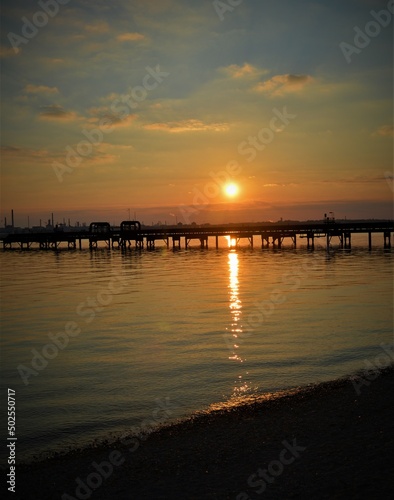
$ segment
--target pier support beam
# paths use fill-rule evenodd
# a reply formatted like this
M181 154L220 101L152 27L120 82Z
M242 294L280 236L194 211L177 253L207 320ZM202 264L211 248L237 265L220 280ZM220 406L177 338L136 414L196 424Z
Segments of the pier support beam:
M215 237L216 249L220 248L219 247L219 238L217 234Z
M307 236L307 248L310 249L314 250L314 234L312 233L308 233Z
M344 243L344 248L347 249L351 249L351 233L349 232L345 232L343 233Z
M131 245L131 241L129 240L127 240L123 238L121 238L120 241L120 247L123 249L125 249L127 245L129 248Z
M391 248L391 232L389 231L385 231L384 234L384 248L387 249Z
M201 249L208 248L208 238L207 236L203 236L205 237L200 238Z
M146 243L147 249L149 249L151 250L155 248L155 239L151 237L147 237L146 239Z
M297 248L297 236L295 235L290 237L292 238L290 239L292 239L294 248Z
M180 249L181 249L181 240L179 236L174 236L172 237L173 245L173 249L177 248Z
M277 237L273 237L273 246L274 246L278 245L276 246L280 249L282 247L282 243L284 238L283 236L279 236Z
M370 251L372 248L372 234L370 231L368 234L368 247Z
M137 236L135 240L135 247L138 249L143 249L144 247L144 240L143 236Z
M262 236L264 235L261 236L262 240L262 248L263 250L266 246L268 248L270 244L269 237L270 236Z

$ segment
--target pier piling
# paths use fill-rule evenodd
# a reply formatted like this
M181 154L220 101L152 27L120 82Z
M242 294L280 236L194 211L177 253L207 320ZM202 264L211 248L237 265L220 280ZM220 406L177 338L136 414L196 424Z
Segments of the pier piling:
M385 231L384 234L384 248L386 249L390 249L391 247L391 232L389 231Z

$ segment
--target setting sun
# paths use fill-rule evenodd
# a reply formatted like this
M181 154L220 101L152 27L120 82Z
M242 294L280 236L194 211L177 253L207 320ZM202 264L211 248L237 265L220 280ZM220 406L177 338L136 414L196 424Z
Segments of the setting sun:
M224 188L224 190L227 196L232 197L236 196L238 193L239 189L237 185L233 183L229 184L227 184Z

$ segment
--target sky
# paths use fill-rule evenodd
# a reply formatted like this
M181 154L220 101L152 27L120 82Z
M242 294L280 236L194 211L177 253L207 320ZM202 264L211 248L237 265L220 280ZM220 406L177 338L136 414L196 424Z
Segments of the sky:
M1 0L1 201L0 226L14 209L16 226L37 225L54 215L55 222L100 220L115 223L135 217L145 223L210 223L321 219L325 212L333 211L337 218L393 218L393 1L372 0L228 0L218 1L190 0L53 0L30 1ZM231 182L238 188L229 197L225 188Z

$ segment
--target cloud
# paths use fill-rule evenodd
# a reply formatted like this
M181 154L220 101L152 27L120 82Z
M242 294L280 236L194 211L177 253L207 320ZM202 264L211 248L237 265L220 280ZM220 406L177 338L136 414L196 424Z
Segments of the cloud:
M33 165L41 167L50 166L54 160L61 160L65 157L63 152L53 152L43 148L41 149L36 149L9 145L0 148L0 155L5 166L8 161L10 165Z
M159 15L167 11L176 7L176 2L173 0L159 0L161 1L153 0L134 0L133 5L134 9L137 6L141 10L150 12L148 14Z
M108 33L109 31L109 24L103 21L99 21L97 22L92 24L88 24L84 25L84 30L88 31L89 33L93 34L97 33L98 34Z
M48 62L52 64L62 64L66 61L64 59L60 58L48 58Z
M99 151L97 152L92 154L85 158L85 161L91 165L105 165L109 163L112 163L118 159L118 156L110 154L107 154Z
M36 149L13 146L4 146L0 148L0 153L3 161L9 161L16 165L32 164L42 166L52 166L54 160L60 161L64 161L64 151L52 152L45 149ZM92 152L88 157L84 157L84 161L81 166L87 163L90 165L104 165L110 163L112 163L118 159L118 156L105 151L101 144L100 149ZM114 146L115 151L119 146ZM78 146L74 146L75 149Z
M260 69L246 62L241 66L234 64L220 69L227 74L232 78L240 78L255 77L260 76L269 72L268 70Z
M54 104L52 105L42 106L39 114L39 118L43 120L56 121L71 121L79 118L77 114L78 113L66 111L63 107L59 105Z
M43 85L39 85L30 84L26 85L24 90L28 93L32 93L36 94L37 93L54 94L59 93L59 90L55 87L51 87Z
M2 146L0 149L2 158L11 158L15 159L15 158L19 159L26 158L45 158L49 156L48 150L44 149L38 149L24 148L13 146Z
M206 131L221 132L229 130L229 125L226 123L216 123L206 124L199 120L192 119L174 122L160 123L154 123L146 125L143 128L147 130L156 131L162 131L172 133L178 133L202 131Z
M19 48L15 48L9 47L2 45L0 45L0 58L4 58L11 57L18 55L21 51L21 49Z
M129 114L125 116L121 116L111 112L109 108L105 106L100 107L89 108L89 113L93 116L87 120L91 124L97 124L104 119L109 128L113 127L118 128L122 127L126 127L132 124L133 121L137 118L137 114Z
M119 34L116 38L117 40L122 42L127 41L132 41L130 42L145 40L146 38L145 36L139 33L135 32L127 32L129 33L125 33Z
M313 82L314 78L309 75L284 74L282 75L277 75L268 80L263 82L259 82L254 89L258 92L264 92L270 94L274 96L278 96L282 95L286 93L297 92L301 91L305 86Z
M382 125L384 126L379 127L379 129L374 132L373 132L372 136L377 137L375 136L392 137L394 136L394 129L393 125Z
M134 150L134 146L125 144L117 144L105 143L101 143L100 146L100 150L102 151L113 150L121 152L124 151L130 151Z

